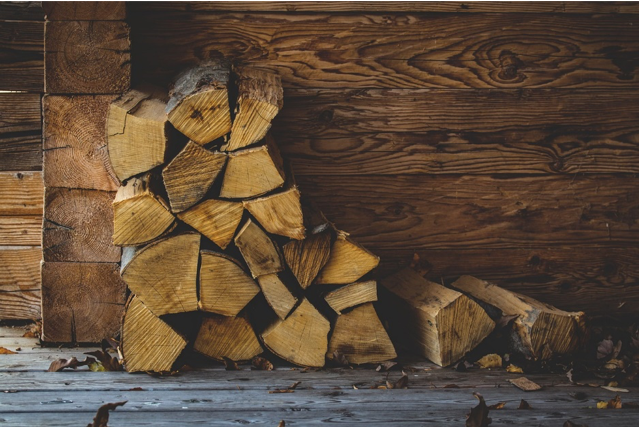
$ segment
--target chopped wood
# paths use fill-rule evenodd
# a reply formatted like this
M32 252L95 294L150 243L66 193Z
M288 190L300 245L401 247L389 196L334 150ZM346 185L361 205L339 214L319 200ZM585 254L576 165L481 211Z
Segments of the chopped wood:
M123 246L131 246L144 244L152 241L160 236L174 223L175 219L171 213L166 201L152 191L151 175L147 174L140 178L133 178L119 189L113 202L114 221L113 236L113 244Z
M298 281L301 287L305 289L309 287L319 272L329 260L331 248L331 231L326 231L319 234L311 235L303 240L293 240L285 244L282 248L283 255L291 271Z
M345 309L369 302L377 301L377 285L376 281L365 281L363 282L356 282L342 287L329 293L325 296L325 300L334 311L338 314L342 314L341 311Z
M228 87L230 75L230 63L224 59L206 61L205 62L184 72L178 76L170 93L170 99L166 108L169 120L176 129L198 144L203 145L213 141L229 133L231 129L231 121L228 91Z
M496 285L470 276L462 276L451 285L467 294L482 304L488 304L487 312L497 312L496 318L504 316L517 316L510 331L510 340L514 350L519 351L528 356L540 359L546 359L555 354L565 354L575 351L579 346L584 334L584 313L564 311L526 296L507 290Z
M303 299L297 308L284 320L278 319L267 328L261 335L264 345L271 351L280 357L296 365L312 367L322 367L325 363L325 357L328 347L328 334L330 330L330 323L307 299Z
M284 236L297 240L302 240L305 236L305 231L303 214L300 202L300 193L296 186L285 191L267 196L243 202L245 207L255 218L267 232Z
M162 174L172 211L176 213L181 212L191 207L203 198L225 165L227 157L224 153L212 152L190 141L185 147L163 170Z
M200 283L200 300L198 306L202 310L228 316L236 316L259 292L259 288L253 279L245 272L237 261L225 254L206 250L201 252Z
M170 372L173 364L187 344L186 340L166 323L151 312L138 297L133 297L129 301L123 321L120 346L125 367L128 372L146 371L155 372Z
M515 386L520 389L524 391L533 391L540 390L542 387L539 385L530 380L525 377L521 377L519 378L513 379L509 379L508 381Z
M335 353L342 355L352 364L379 363L398 357L394 347L375 310L372 303L366 303L348 312L338 316L333 329L326 355L328 359L333 359Z
M284 282L279 277L277 274L267 274L256 278L267 302L280 319L285 319L296 304L298 300L291 292Z
M204 317L196 339L194 343L194 350L218 361L222 361L226 358L236 362L239 361L247 361L262 353L263 349L251 325L245 316L231 317L211 315Z
M244 210L242 202L234 202L215 199L207 199L185 211L178 213L178 218L194 228L221 248L225 249L232 240L236 230L241 220Z
M388 315L393 324L393 330L405 344L440 366L448 366L457 361L474 348L494 329L495 323L479 304L463 294L427 280L410 268L406 268L380 281L382 285L392 293L388 310Z
M254 278L267 274L281 272L284 268L279 251L277 246L257 224L249 218L237 234L235 238L235 245L238 247Z
M356 281L376 267L379 263L379 257L373 254L349 238L346 233L338 232L335 242L333 243L328 261L319 274L315 281L318 284L348 284Z
M170 313L180 313L198 310L198 300L196 287L199 256L200 235L196 233L186 233L179 235L165 238L157 241L145 247L136 253L122 270L122 277L130 289L145 306L154 314L158 316Z
M229 143L223 148L228 151L233 151L257 142L263 139L270 128L273 119L283 107L283 91L280 76L271 72L248 68L236 70L238 77L237 83L238 89L238 98Z

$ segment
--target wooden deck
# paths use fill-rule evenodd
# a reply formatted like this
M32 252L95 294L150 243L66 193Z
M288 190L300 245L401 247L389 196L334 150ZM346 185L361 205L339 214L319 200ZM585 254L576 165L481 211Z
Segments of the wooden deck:
M639 409L596 410L596 401L613 399L616 393L599 388L573 386L564 375L526 375L543 387L542 391L523 392L508 383L506 379L521 376L501 371L477 370L461 373L424 363L413 363L414 371L409 373L409 388L404 390L382 390L369 388L386 380L387 374L369 369L332 369L304 372L298 368L282 367L273 371L253 371L246 367L240 371L227 371L219 367L162 377L121 372L95 373L87 370L45 373L51 361L59 358L80 357L87 348L63 349L40 348L36 339L22 337L24 328L0 327L0 346L13 350L20 348L19 355L0 355L0 419L0 425L21 426L82 426L91 422L98 407L106 403L127 400L127 404L112 413L109 426L255 425L276 427L284 419L287 426L344 425L365 425L369 427L450 425L463 426L469 409L477 404L472 391L480 391L489 405L506 401L504 409L491 411L492 427L510 425L535 426L561 426L567 420L590 426L622 427L639 425ZM620 396L624 402L639 402L638 388ZM293 393L268 393L273 390L287 388L297 381L301 382ZM523 398L534 408L530 410L516 409ZM393 370L388 374L391 381L398 379L402 373ZM572 397L579 391L587 396L578 400Z

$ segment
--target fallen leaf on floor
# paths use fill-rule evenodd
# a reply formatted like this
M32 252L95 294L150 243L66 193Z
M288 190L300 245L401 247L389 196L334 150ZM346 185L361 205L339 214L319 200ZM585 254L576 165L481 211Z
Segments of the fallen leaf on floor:
M338 351L334 351L333 354L333 362L339 366L343 366L350 367L350 364L346 356Z
M494 368L498 368L502 366L502 357L497 354L489 354L484 356L476 362L482 369Z
M475 392L473 395L479 400L479 404L475 407L471 408L470 412L467 416L466 427L487 427L492 421L488 416L489 412L489 408L487 407L483 397L481 394Z
M75 369L82 366L88 366L97 362L93 357L88 357L83 361L79 361L77 358L73 357L70 359L59 359L52 362L47 372L59 372L66 368Z
M285 427L285 425L286 425L284 420L281 420L278 425L278 427Z
M583 424L576 424L572 422L569 420L567 420L563 425L563 427L588 427L587 425Z
M523 399L521 399L520 404L517 409L532 409L532 408L528 402Z
M259 370L263 370L270 371L274 369L273 365L270 361L265 358L258 356L257 356L252 359L252 365L255 369Z
M510 364L506 369L507 372L512 373L524 373L522 368L519 367L515 365Z
M87 352L83 354L92 356L96 358L99 363L89 365L89 368L93 371L122 371L123 367L119 359L110 355L108 350L112 345L111 341L104 339L101 344L102 350L98 350L91 352Z
M18 354L17 352L10 350L4 347L0 347L0 354Z
M21 347L17 347L16 350L18 352L22 351Z
M498 410L503 408L506 404L506 402L498 402L498 403L488 406L488 409L491 410Z
M354 390L359 390L359 388L355 385L353 384L352 386Z
M508 381L515 386L520 389L524 391L533 391L540 390L542 387L539 385L530 380L525 377L519 377L521 378L513 379L509 379Z
M286 393L293 393L298 385L302 382L301 381L297 381L287 388L285 389L279 389L271 390L270 389L269 394Z
M614 344L610 336L598 343L597 352L597 359L601 359L610 357L612 359L616 359L621 351L622 343L620 339L617 343L618 344Z
M144 391L144 389L140 387L136 387L132 388L127 390L128 391Z
M388 381L386 381L386 388L389 389L406 389L408 384L408 377L406 373L402 371L402 377L395 382L396 383L391 383Z
M623 369L625 368L625 364L623 360L619 359L611 359L604 364L602 368L606 370L613 371L611 370Z
M600 388L610 391L614 392L623 393L627 393L630 391L627 389L611 386L601 386Z
M386 361L388 362L381 363L376 369L377 372L390 370L393 366L397 365L397 362L390 361Z
M225 369L228 371L237 371L241 370L236 362L228 358L223 356L223 360L225 365Z
M119 406L121 406L127 403L127 401L121 401L123 402L109 403L101 406L98 410L93 420L93 423L88 424L87 427L108 427L109 413L110 410L115 410Z
M597 404L597 408L600 409L621 409L623 405L621 399L619 395L609 401L599 401Z

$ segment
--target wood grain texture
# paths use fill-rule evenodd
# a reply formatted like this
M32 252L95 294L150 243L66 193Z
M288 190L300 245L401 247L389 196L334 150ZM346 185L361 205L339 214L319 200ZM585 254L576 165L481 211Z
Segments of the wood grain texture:
M0 3L0 19L5 20L44 21L44 12L42 8L42 1L5 1Z
M0 319L40 319L41 292L40 281L40 262L42 255L40 247L27 247L17 248L3 247L0 251Z
M37 290L28 291L8 292L0 291L0 319L5 320L23 320L27 319L34 320L40 319L41 292L38 288Z
M126 17L126 3L123 1L45 1L42 5L47 21L58 21L81 20L93 21L100 20L124 20Z
M0 216L27 215L42 216L43 210L43 203L44 189L41 172L0 172Z
M425 14L355 14L315 13L311 14L170 12L150 14L142 7L131 19L135 28L135 56L141 65L135 70L137 77L165 84L181 69L221 53L237 61L280 73L284 88L465 88L636 87L639 75L636 71L639 45L639 29L635 24L633 15L489 14L447 15Z
M22 22L0 21L0 90L21 91L42 92L44 85L44 22Z
M42 224L42 216L0 216L0 241L6 246L37 246L41 244Z
M23 171L42 170L42 156L40 95L36 94L0 93L0 116L0 170L7 171Z
M105 130L109 105L116 98L112 96L44 96L43 101L44 131L44 180L47 187L79 188L110 191L116 191L120 185L109 159Z

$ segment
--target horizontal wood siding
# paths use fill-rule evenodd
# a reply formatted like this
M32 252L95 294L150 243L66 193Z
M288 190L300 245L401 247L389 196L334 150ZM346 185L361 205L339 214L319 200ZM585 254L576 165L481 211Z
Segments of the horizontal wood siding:
M42 92L44 83L44 52L43 48L44 40L44 22L26 21L4 21L0 10L0 90Z

